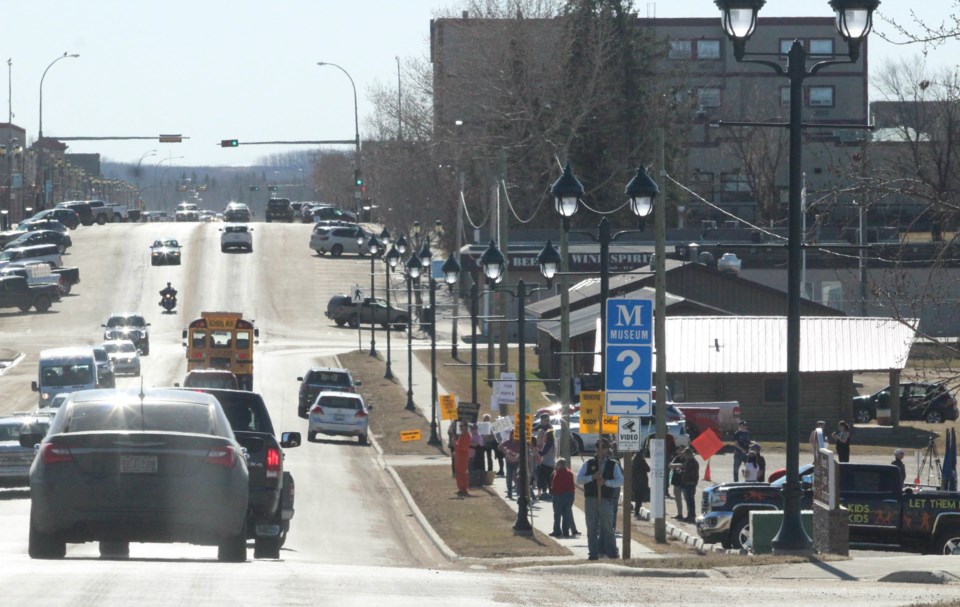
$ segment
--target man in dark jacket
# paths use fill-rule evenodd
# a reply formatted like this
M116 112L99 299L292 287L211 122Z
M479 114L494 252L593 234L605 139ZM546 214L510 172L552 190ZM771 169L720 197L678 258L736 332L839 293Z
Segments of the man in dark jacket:
M901 449L895 449L895 459L890 463L897 467L900 473L901 483L902 485L905 481L906 475L905 466L903 462L904 456L904 451Z
M623 473L618 462L609 456L610 442L602 437L596 444L596 456L586 461L579 470L576 479L576 483L583 486L588 545L588 560L598 560L600 549L608 558L619 558L613 527L613 521L617 489L623 485Z
M686 504L687 516L683 520L686 522L695 522L695 498L697 485L699 481L699 464L692 448L688 446L684 451L686 459L683 464L681 476L683 496Z

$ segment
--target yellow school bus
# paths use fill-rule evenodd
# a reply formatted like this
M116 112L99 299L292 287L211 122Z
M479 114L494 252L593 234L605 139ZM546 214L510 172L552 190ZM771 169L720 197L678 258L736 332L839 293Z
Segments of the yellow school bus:
M201 318L192 321L187 329L183 331L183 336L188 366L188 372L197 369L217 369L228 370L235 373L240 389L253 390L253 351L259 332L250 320L244 320L241 313L227 312L201 312Z

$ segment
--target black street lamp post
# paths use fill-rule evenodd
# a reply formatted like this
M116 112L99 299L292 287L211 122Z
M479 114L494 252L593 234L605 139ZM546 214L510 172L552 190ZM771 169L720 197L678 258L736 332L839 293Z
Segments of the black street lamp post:
M392 312L391 303L391 282L390 275L391 271L395 269L399 262L400 258L400 253L394 244L385 256L386 262L385 266L386 278L386 301L388 314L387 341L387 352L385 378L389 380L393 379L391 355L391 331L393 326L391 322L393 320L390 316Z
M369 356L376 357L375 336L375 316L374 312L375 304L375 262L381 247L381 243L376 236L371 236L367 242L371 263L370 268L371 288L369 300L370 326L370 337L371 335ZM359 236L358 243L362 240L362 236Z
M551 281L559 266L559 254L549 241L537 258L542 273L547 279L548 283L547 287L535 286L529 290L524 280L519 280L515 292L505 288L500 288L518 299L518 311L517 320L519 324L518 337L519 358L518 367L518 420L522 454L520 459L519 474L518 509L517 518L513 528L516 534L529 535L533 532L529 517L529 487L528 452L526 388L526 366L525 362L526 338L526 321L525 308L527 295L549 287ZM506 259L492 240L480 259L480 266L492 289L496 290L506 268Z
M412 370L413 360L412 348L413 312L413 295L412 293L413 281L420 277L421 265L420 261L415 252L413 252L405 265L406 269L407 299L408 314L407 337L408 370L407 393L407 402L405 408L409 411L417 411L413 398ZM398 241L398 246L401 240L404 240L402 236ZM403 247L406 248L405 242Z
M848 59L820 61L807 68L809 55L799 40L794 41L788 54L787 69L775 61L743 58L748 55L778 57L780 53L745 53L745 44L755 30L758 13L766 0L714 0L722 12L722 21L725 32L734 45L734 55L738 62L765 65L790 82L790 117L788 123L760 123L722 122L721 125L742 126L769 126L789 129L788 273L786 420L786 481L783 488L784 513L780 530L772 543L774 552L807 552L812 544L802 525L800 513L801 488L799 477L800 331L801 277L802 273L802 218L801 195L803 169L802 148L802 129L818 125L803 124L803 82L826 66L853 63L859 59L860 45L872 28L872 14L879 4L879 0L830 0L829 4L835 10L837 30L848 46ZM830 128L869 128L862 125L834 125Z

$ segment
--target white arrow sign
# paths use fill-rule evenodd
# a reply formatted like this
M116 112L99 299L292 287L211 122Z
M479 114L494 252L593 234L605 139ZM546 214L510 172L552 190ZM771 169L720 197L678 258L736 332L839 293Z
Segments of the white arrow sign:
M625 415L642 416L651 415L651 392L613 393L608 392L606 395L606 409L605 411L607 415Z

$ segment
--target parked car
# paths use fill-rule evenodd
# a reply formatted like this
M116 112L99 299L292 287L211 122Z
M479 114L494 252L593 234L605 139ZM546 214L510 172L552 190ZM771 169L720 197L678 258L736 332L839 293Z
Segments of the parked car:
M29 485L29 471L35 456L35 450L31 447L24 447L20 444L19 435L27 433L37 433L44 436L50 423L51 416L44 414L15 414L10 416L0 417L0 487L21 487Z
M308 410L319 393L326 390L344 392L355 392L355 388L362 384L354 381L348 369L341 368L321 367L312 367L303 377L297 377L297 381L301 383L299 394L298 415L303 418L308 418Z
M115 374L127 374L139 376L141 372L141 362L139 352L135 344L129 340L111 340L103 343L103 347L113 364Z
M143 356L149 355L150 344L149 339L149 324L142 315L135 313L115 313L110 316L105 324L101 325L105 329L103 337L104 341L120 339L127 339L133 342Z
M311 234L309 248L316 251L319 256L328 252L334 257L338 257L345 253L363 256L368 253L367 242L369 237L359 225L336 227L329 227L317 225ZM358 238L362 238L362 244L358 244Z
M155 240L150 247L151 251L151 266L172 265L181 265L181 247L176 239L169 238L161 240Z
M573 455L595 451L596 442L600 437L599 433L588 433L580 431L580 411L570 414L571 454ZM690 438L685 429L685 424L681 422L667 422L667 431L673 435L678 449L687 446L690 442ZM644 449L648 449L649 440L655 432L654 417L641 417L641 424L640 439ZM562 418L559 414L549 419L558 437L562 427ZM534 431L539 429L540 420L535 420L533 426Z
M955 421L960 417L957 400L944 383L924 382L909 382L899 384L900 420L922 420L928 423L942 423L948 420ZM882 394L889 400L889 386L873 394L854 397L853 402L854 420L858 423L867 423L876 418L878 405Z
M348 221L356 223L357 217L355 213L330 206L321 206L314 208L311 212L311 217L314 222L325 220L335 220Z
M66 225L59 221L54 219L31 219L21 222L18 225L20 229L28 231L47 230L55 231L65 235L69 233L69 229Z
M35 231L30 231L24 234L4 245L3 249L48 244L52 244L56 246L61 256L72 244L71 236L52 230L37 230Z
M63 224L70 229L76 229L80 224L80 218L77 212L72 209L55 208L39 211L32 216L26 221L55 220Z
M60 300L60 287L54 284L30 286L27 279L21 276L2 276L0 280L0 308L7 308L16 307L22 312L27 312L32 307L38 312L45 312L50 309L52 303Z
M52 268L57 268L62 266L62 260L58 246L51 244L43 244L23 247L11 247L3 250L0 254L0 267L10 264L22 264L33 261L41 261L46 263Z
M318 434L357 437L359 444L366 445L368 441L368 428L370 407L366 405L362 396L355 393L328 391L324 391L319 393L309 411L308 440L314 442Z
M74 394L55 416L45 437L38 432L19 435L22 447L40 446L30 473L30 519L27 551L33 559L59 559L65 557L66 543L100 542L101 556L128 556L130 542L187 543L218 546L219 561L246 562L247 518L249 499L247 461L219 402L212 395L191 391L138 388L134 390L92 390Z
M240 249L249 252L253 252L252 233L253 229L244 224L228 224L220 229L221 234L220 243L221 251L225 252L232 249Z
M56 208L73 210L79 216L81 224L85 226L92 226L95 220L92 208L88 202L84 201L65 201L57 204Z

